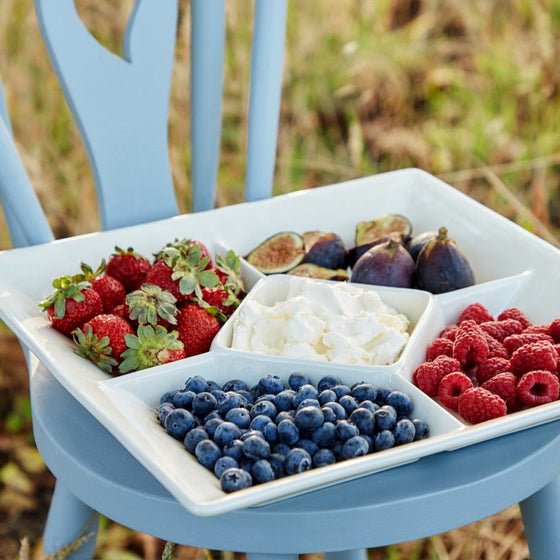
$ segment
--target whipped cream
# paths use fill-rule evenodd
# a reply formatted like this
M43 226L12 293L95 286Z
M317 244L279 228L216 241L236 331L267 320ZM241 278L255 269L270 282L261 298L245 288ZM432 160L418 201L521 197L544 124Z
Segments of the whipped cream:
M300 359L366 365L388 365L395 362L409 339L410 320L403 314L385 304L375 290L362 288L345 282L335 283L323 282L301 283L290 284L286 299L270 305L248 298L239 309L232 325L232 348L245 351Z

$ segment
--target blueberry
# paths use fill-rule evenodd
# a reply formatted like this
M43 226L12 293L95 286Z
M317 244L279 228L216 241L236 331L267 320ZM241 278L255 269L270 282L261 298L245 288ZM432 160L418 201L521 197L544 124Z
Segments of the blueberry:
M329 389L325 389L319 393L318 398L319 403L322 405L326 404L328 402L337 402L337 397L335 392Z
M274 403L268 400L262 400L257 402L251 406L250 411L251 418L260 415L264 415L274 419L278 412Z
M339 439L336 439L328 448L330 449L335 456L336 459L338 460L342 459L342 453L343 441Z
M229 493L243 489L252 486L252 479L250 474L242 468L230 468L223 472L220 478L220 484L221 488L224 492Z
M329 422L334 423L338 420L332 408L325 406L324 406L320 409L322 410L325 422Z
M299 437L299 430L294 421L289 419L285 419L277 424L278 436L279 441L287 444L288 445L293 445L298 441Z
M285 457L287 455L291 448L288 444L281 442L277 442L274 446L272 450L274 455L281 455Z
M374 403L375 402L381 406L385 404L386 404L388 395L393 391L391 388L385 387L380 387L378 388L377 389L377 396L374 400Z
M223 383L222 390L226 392L238 392L241 390L247 391L249 388L246 382L242 380L237 379L233 379Z
M268 459L269 462L275 474L275 479L281 478L286 475L284 466L285 458L287 451L286 454L272 453Z
M338 384L331 388L335 393L337 395L337 399L340 399L342 396L351 394L351 388L344 384Z
M213 470L216 477L220 478L223 472L229 468L238 468L239 466L238 462L230 456L222 456L215 462Z
M278 439L278 434L277 425L272 421L265 425L262 432L266 441L270 444L275 444Z
M214 440L221 449L228 443L232 441L240 438L241 434L240 429L237 425L232 422L228 421L222 421L216 428L213 435Z
M394 446L394 438L393 433L389 430L383 430L375 434L373 441L374 447L376 451L380 451L388 449Z
M365 400L374 401L377 396L377 392L373 386L368 383L362 382L352 386L351 393L356 399L360 403Z
M161 425L165 427L165 420L168 414L175 409L174 405L169 402L165 401L159 405L157 411L157 418Z
M216 409L208 414L204 417L202 423L204 424L210 420L215 419L223 420L222 419L222 417Z
M315 452L319 450L319 446L316 443L309 439L299 439L297 443L297 447L304 449L308 452L310 456L313 456Z
M216 399L218 401L221 399L225 392L223 390L219 389L214 389L210 391L211 393Z
M243 451L245 455L248 459L255 460L266 458L270 457L270 446L268 442L263 438L255 435L252 435L243 441Z
M217 409L217 401L215 397L210 393L205 391L201 391L195 395L192 401L192 409L193 413L200 417L204 417L211 412Z
M357 457L362 456L367 454L369 450L369 444L367 440L361 436L357 435L348 439L344 442L342 450L342 454L343 458L348 459Z
M429 435L429 427L427 423L420 419L416 418L411 420L415 427L415 440L419 440L426 439Z
M336 458L333 452L330 449L324 448L318 450L313 456L313 463L315 467L321 467L336 463Z
M204 423L204 428L208 434L210 438L213 438L214 436L215 431L220 424L224 421L220 418L213 418Z
M306 384L299 388L294 396L293 401L293 405L296 409L300 403L305 399L311 398L312 399L316 399L318 395L318 390L314 386L310 384Z
M165 419L165 428L168 434L177 439L183 440L188 431L195 427L195 420L192 414L188 411L186 409L176 408L167 415Z
M271 403L275 403L276 395L275 395L271 393L262 393L256 397L255 403L257 403L261 401L270 401Z
M295 415L295 411L293 410L289 410L291 411L282 411L278 413L274 420L277 425L280 422L285 419L292 420L293 420Z
M378 410L374 412L375 424L375 428L377 431L388 430L392 430L396 422L397 416L396 412L394 408L388 405L382 405Z
M324 423L311 433L311 440L315 443L321 448L327 447L335 441L337 437L336 427L334 423L329 421L325 421Z
M312 431L319 427L324 421L324 417L320 408L315 406L305 406L298 409L294 418L294 422L300 431Z
M255 436L260 438L264 440L264 434L259 430L248 429L244 430L241 430L241 434L240 439L243 443L248 437Z
M289 410L293 408L293 400L295 393L295 391L291 389L285 389L275 395L274 403L278 411L285 411Z
M409 417L413 410L413 403L411 398L406 394L402 392L398 391L392 391L387 397L386 404L392 406L396 411L398 416Z
M301 387L306 384L310 384L310 380L308 376L301 372L294 372L289 376L288 383L290 388L296 391Z
M203 439L196 445L195 450L195 454L200 464L213 471L214 465L221 456L221 451L217 444L213 441L209 439Z
M254 403L254 395L248 390L240 390L236 392L243 400L244 402L245 407Z
M365 400L360 402L360 408L365 408L371 411L372 413L376 411L380 406L374 402L370 400Z
M269 461L265 459L259 459L253 463L251 471L251 475L254 483L262 483L271 481L276 478L274 469Z
M357 425L361 435L369 435L373 433L375 423L373 414L369 409L361 407L357 408L350 414L349 419L352 422Z
M195 427L189 431L186 435L184 439L184 444L186 449L189 453L194 454L195 450L197 444L204 439L209 439L209 436L205 429L201 427Z
M349 394L348 395L344 395L339 398L339 403L345 410L348 417L358 406L358 403L356 399Z
M345 410L344 407L337 402L330 402L323 405L333 410L337 420L342 420L347 418L347 415Z
M250 474L252 470L252 468L254 461L244 457L239 463L240 468L244 470L248 473Z
M221 388L219 384L216 381L212 380L207 380L208 389L206 389L210 392L212 392L216 390L220 390Z
M317 385L318 390L321 392L325 390L331 390L334 386L342 384L340 378L334 375L329 374L322 377L319 381Z
M207 382L205 378L199 375L195 375L187 379L184 390L189 390L198 393L208 391L209 387Z
M174 390L170 390L163 394L160 398L159 404L162 404L166 402L171 403L173 403L174 395L179 391L176 389Z
M287 455L284 464L285 470L288 475L296 474L310 470L312 466L312 459L308 452L301 448L295 447Z
M400 445L408 443L414 441L415 433L415 427L412 421L407 418L403 418L398 421L393 429L393 433L395 441L395 445Z
M338 436L340 440L345 441L350 438L359 435L359 430L357 426L353 423L347 420L340 420L336 425L336 431Z
M227 421L232 422L241 428L248 428L251 423L251 417L248 410L240 407L236 407L228 410L224 418Z
M238 393L230 391L226 391L217 402L217 409L220 414L224 417L228 410L234 408L238 408L246 406L246 400L243 396Z
M372 436L364 434L360 434L361 438L362 437L367 441L368 445L368 453L371 453L374 449L373 439Z
M263 415L258 415L253 418L252 419L250 423L250 429L257 430L261 431L262 432L265 425L269 423L273 423L273 421L270 417Z
M236 460L239 463L246 458L245 457L242 447L243 443L240 439L236 439L226 443L223 447L222 452L223 456L229 456Z
M319 402L316 398L306 398L299 402L296 411L303 407L309 406L313 406L318 408L322 407L321 406Z
M285 389L284 385L278 376L268 375L260 379L258 383L258 386L263 393L269 393L275 395L279 393Z

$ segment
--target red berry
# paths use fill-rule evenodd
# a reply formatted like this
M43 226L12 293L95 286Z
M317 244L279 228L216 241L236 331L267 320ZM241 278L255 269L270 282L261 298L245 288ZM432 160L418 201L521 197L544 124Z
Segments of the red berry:
M481 387L474 387L466 390L459 398L458 407L458 414L467 422L471 424L475 424L506 415L507 411L507 407L505 401L499 396Z
M550 325L544 324L540 324L536 325L531 325L524 329L523 332L526 333L533 333L549 335L550 337Z
M496 375L505 372L511 372L511 365L508 359L501 357L489 357L480 364L478 366L476 370L476 376L477 382L481 385Z
M186 356L188 357L200 354L208 351L215 336L220 329L221 325L217 318L209 313L206 309L196 304L187 304L179 310L177 317L177 324L176 328L179 334L179 340L183 342L185 349Z
M136 252L131 248L124 250L115 246L115 251L108 260L106 267L106 274L115 278L120 281L128 292L138 289L145 279L151 265L148 259Z
M501 342L507 337L513 334L519 334L523 329L522 324L518 321L514 319L507 319L503 320L481 323L479 327L493 338Z
M515 350L510 359L512 370L518 377L526 372L534 370L547 370L551 372L555 372L558 364L558 354L552 344L547 341L538 341L532 343L526 344Z
M531 323L523 312L517 308L508 308L503 311L498 315L497 320L514 319L518 321L522 324L523 329L525 329L531 325Z
M469 377L461 371L457 371L448 374L444 376L439 385L437 396L440 402L445 406L454 410L457 410L460 395L468 389L473 387L473 383Z
M493 316L490 313L485 306L480 303L474 303L467 306L462 312L459 317L456 324L460 326L463 321L467 320L471 320L478 324L494 320Z
M560 318L557 318L553 320L549 326L550 335L556 343L560 343Z
M504 339L503 343L510 355L516 350L523 345L541 340L547 340L551 343L555 342L552 337L546 334L542 333L533 333L521 332L523 333L511 335Z
M221 286L210 288L204 288L201 290L204 302L210 306L218 309L221 313L227 317L231 316L231 315L239 305L240 302L237 296L229 293Z
M504 372L496 375L482 384L481 387L488 390L502 398L506 403L508 414L517 411L521 408L521 403L518 398L516 390L517 382L517 378L512 372Z
M430 397L434 397L437 395L439 384L442 378L447 374L461 369L460 364L456 359L446 356L439 356L432 361L428 362L424 362L417 367L413 373L413 382L424 392Z
M458 331L458 326L456 325L449 325L443 329L439 335L440 338L445 338L454 341L457 333Z
M124 302L126 295L126 290L122 283L115 278L108 275L103 275L91 280L92 287L100 295L103 305L103 309L105 313L109 313L114 308Z
M485 334L486 341L488 344L489 352L487 358L496 357L504 358L509 360L509 353L503 344L499 341L492 337L486 333Z
M453 350L453 343L450 339L440 337L433 340L429 346L427 350L426 357L427 361L432 361L437 357L441 355L452 356Z
M517 396L522 403L530 407L548 403L558 400L560 389L560 383L557 376L546 370L528 371L522 376L517 385Z
M187 296L181 294L179 287L179 280L172 279L173 269L162 259L155 262L147 274L145 279L145 283L158 286L163 290L170 292L177 300L178 302L185 301L190 298L190 294Z
M489 351L488 343L484 334L479 325L473 320L465 320L460 325L454 342L453 353L453 357L457 359L463 367L469 368L480 363L488 357Z

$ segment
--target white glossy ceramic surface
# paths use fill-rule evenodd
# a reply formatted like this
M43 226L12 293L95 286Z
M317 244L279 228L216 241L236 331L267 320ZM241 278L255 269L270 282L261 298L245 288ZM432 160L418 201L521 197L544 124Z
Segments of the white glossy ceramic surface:
M413 369L424 359L427 346L444 326L455 321L464 307L479 300L495 315L509 306L519 306L534 323L549 322L560 315L560 291L556 289L556 279L560 277L560 254L557 249L425 172L408 169L273 198L116 230L76 237L30 248L7 251L0 254L0 317L66 388L128 448L189 510L199 515L213 515L248 506L255 506L408 462L436 452L457 448L555 419L560 417L559 401L470 427L416 389L410 382ZM167 436L154 418L154 407L163 391L180 387L194 371L217 381L240 377L256 380L266 372L286 376L294 369L304 369L318 379L325 371L337 371L350 382L362 379L365 366L345 366L286 360L235 352L227 347L227 329L220 335L209 354L113 379L73 352L72 343L51 329L37 303L52 291L51 282L57 276L78 272L81 260L94 265L119 245L150 255L174 238L193 237L202 240L212 251L228 247L243 256L269 235L285 230L302 232L317 229L339 233L350 248L353 244L356 223L396 211L409 217L416 233L446 226L472 264L478 284L472 287L433 297L418 318L409 344L395 365L384 368L369 368L372 380L408 391L415 399L415 413L429 421L432 432L430 439L261 485L229 495L220 491L217 479L189 456L180 443ZM250 288L263 276L246 264L242 270Z

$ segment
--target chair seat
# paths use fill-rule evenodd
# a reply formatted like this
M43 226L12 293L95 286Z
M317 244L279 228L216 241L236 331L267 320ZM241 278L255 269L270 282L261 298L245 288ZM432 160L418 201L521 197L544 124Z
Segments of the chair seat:
M110 433L71 396L37 360L31 357L31 379L36 443L48 466L73 494L89 506L123 525L176 543L211 549L281 554L324 552L383 546L444 532L494 514L530 496L557 476L560 450L560 420L458 450L436 454L413 463L264 506L211 517L198 517L185 510L134 457L126 451Z

